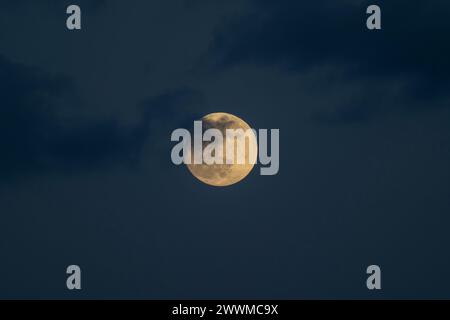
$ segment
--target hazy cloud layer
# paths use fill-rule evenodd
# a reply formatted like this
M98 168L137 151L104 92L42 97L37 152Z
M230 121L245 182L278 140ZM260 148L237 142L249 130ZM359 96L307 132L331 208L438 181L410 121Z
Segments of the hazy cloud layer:
M216 68L223 69L239 65L276 66L292 72L305 73L325 67L330 67L329 83L324 83L323 88L336 83L364 83L364 100L359 98L360 94L355 91L355 100L341 106L338 100L336 109L332 112L316 114L315 119L336 122L350 122L369 119L373 116L400 109L431 109L437 107L448 106L448 92L450 81L450 45L447 39L450 32L450 4L446 1L421 2L412 4L407 1L388 1L380 3L382 7L382 31L368 31L365 26L365 12L369 1L325 2L284 1L280 2L254 0L252 10L242 18L233 20L218 30L210 49L210 62ZM380 94L383 98L380 104Z
M151 139L150 130L150 122L157 119L174 118L174 107L181 104L188 105L196 100L194 92L188 89L178 90L149 98L142 103L140 120L133 126L123 126L117 119L97 120L61 115L61 110L65 108L75 96L75 89L69 78L47 74L37 69L14 63L0 56L0 82L3 86L0 96L0 146L2 153L0 164L0 177L5 178L37 171L62 169L69 171L84 168L102 167L113 164L132 165L138 162L141 150L148 139Z

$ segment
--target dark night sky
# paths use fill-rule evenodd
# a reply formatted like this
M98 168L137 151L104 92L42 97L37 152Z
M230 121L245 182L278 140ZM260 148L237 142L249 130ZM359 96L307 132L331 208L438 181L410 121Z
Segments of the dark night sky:
M185 0L123 1L17 1L0 0L0 298L450 298L450 167L450 2L442 0L420 1L289 1L250 0L230 1ZM246 180L229 188L214 188L196 181L185 167L173 165L170 159L172 129L192 126L194 118L221 110L244 118L254 128L280 128L280 174L261 177L255 169ZM376 3L382 7L382 31L371 32L365 27L367 5ZM82 269L82 292L66 290L66 266L77 263ZM366 290L366 266L373 264L382 266L382 292ZM67 5L78 4L82 10L82 31L72 32L65 27Z

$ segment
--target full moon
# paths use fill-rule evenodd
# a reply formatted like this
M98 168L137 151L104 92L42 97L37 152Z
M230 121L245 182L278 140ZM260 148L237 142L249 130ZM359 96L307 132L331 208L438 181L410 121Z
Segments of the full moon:
M237 155L238 149L233 140L235 158L232 164L227 164L225 159L227 151L226 148L227 142L226 129L242 129L244 132L252 128L247 123L235 115L220 112L209 114L205 116L201 119L204 131L205 130L214 128L220 130L224 138L223 145L223 164L207 164L203 163L199 164L186 164L189 170L199 180L209 185L220 187L228 186L236 183L242 180L250 173L254 166L254 162L249 160L249 151L252 146L257 152L257 141L255 135L255 139L246 139L244 152L245 162L241 164L237 162ZM212 142L207 141L203 143L203 149Z

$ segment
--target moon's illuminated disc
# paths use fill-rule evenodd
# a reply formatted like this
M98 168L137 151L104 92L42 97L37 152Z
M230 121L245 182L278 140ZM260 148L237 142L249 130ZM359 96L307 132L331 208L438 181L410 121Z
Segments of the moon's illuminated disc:
M214 186L228 186L236 183L242 180L250 173L254 166L256 158L257 148L257 141L256 136L247 123L238 117L227 113L213 113L205 116L201 119L204 131L208 129L216 129L220 130L223 136L223 148L219 154L223 160L223 164L206 164L204 161L200 164L187 164L188 168L195 177L205 183ZM227 135L227 129L234 129L236 133L245 132L248 136L242 141L245 141L245 148L238 148L238 137ZM234 156L231 164L226 163L227 146L234 145L233 152ZM213 142L207 141L203 143L203 150ZM240 153L241 159L246 158L240 164L237 157Z

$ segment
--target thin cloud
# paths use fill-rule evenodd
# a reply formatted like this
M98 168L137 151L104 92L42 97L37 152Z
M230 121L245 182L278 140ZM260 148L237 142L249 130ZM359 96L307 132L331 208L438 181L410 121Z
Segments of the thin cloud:
M363 121L393 109L397 111L431 109L447 105L450 82L450 45L447 39L450 29L450 22L447 18L450 13L450 4L446 1L421 2L415 1L379 1L382 8L382 31L368 31L365 26L367 1L317 2L284 1L279 3L274 1L254 0L252 10L246 15L225 24L216 33L208 54L208 61L213 70L224 70L230 67L246 65L267 66L277 66L285 71L297 73L308 73L325 66L345 71L339 81L343 85L360 81L372 86L361 88L365 96L372 97L371 92L392 83L402 83L402 90L388 90L385 96L391 96L392 100L382 99L389 107L373 105L377 98L361 104L358 99L347 101L348 105L337 104L336 110L329 114L315 115L315 119L333 119L337 121ZM409 108L402 108L393 102L405 102ZM331 83L324 78L323 89Z
M140 120L133 126L123 126L117 119L99 120L62 118L57 111L61 109L63 101L70 101L70 97L76 90L70 80L64 77L46 74L37 69L14 63L0 56L0 83L3 89L0 93L0 147L2 154L0 161L0 181L37 172L58 170L67 171L120 165L131 166L137 164L145 143L151 138L151 121L163 121L171 116L178 105L188 106L196 100L196 95L189 89L177 90L152 97L142 103Z

